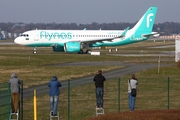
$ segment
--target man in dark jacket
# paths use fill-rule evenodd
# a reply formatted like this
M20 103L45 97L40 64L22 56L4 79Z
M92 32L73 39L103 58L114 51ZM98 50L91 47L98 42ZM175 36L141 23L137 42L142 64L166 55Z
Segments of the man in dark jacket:
M95 82L96 92L96 104L97 106L95 107L99 108L103 108L103 102L104 88L104 81L106 80L104 76L102 75L102 71L100 70L98 70L98 72L94 77L93 81Z
M61 87L61 84L58 80L56 76L53 76L52 80L50 81L48 85L50 88L49 94L50 96L50 105L51 115L56 116L57 116L57 111L58 103L60 92L59 87Z

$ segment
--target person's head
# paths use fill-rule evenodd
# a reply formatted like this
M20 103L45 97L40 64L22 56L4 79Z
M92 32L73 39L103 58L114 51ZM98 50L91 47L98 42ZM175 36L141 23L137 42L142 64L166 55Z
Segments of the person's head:
M17 77L16 73L12 73L11 78L17 78Z
M102 70L98 70L98 74L102 74Z
M57 76L54 75L53 78L57 79Z
M136 79L135 74L131 74L131 78L134 79Z

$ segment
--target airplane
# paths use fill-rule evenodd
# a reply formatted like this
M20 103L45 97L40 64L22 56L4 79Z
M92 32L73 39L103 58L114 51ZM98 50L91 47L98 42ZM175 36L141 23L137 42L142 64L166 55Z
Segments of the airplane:
M106 46L104 47L113 46L118 46L130 44L147 40L152 37L154 37L158 36L158 32L152 32L156 15L157 9L157 7L150 7L132 29L128 29L130 28L128 27L124 30L86 30L86 28L83 30L33 30L27 31L23 33L13 41L17 44L33 47L34 47L34 49L33 53L36 54L37 52L37 47L52 47L53 51L56 52L68 52L83 53L83 49L86 49L85 53L89 54L91 53L91 49L89 48L95 47L99 47Z

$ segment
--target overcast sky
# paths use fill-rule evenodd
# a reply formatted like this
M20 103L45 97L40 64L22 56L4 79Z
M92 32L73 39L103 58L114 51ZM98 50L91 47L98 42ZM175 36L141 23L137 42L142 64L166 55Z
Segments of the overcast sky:
M0 22L12 22L35 23L53 23L51 22L60 23L68 23L87 24L85 23L91 24L92 22L103 23L111 23L126 22L133 23L139 20L146 11L150 6L158 6L157 16L155 22L155 23L172 22L180 22L180 0L0 0Z

